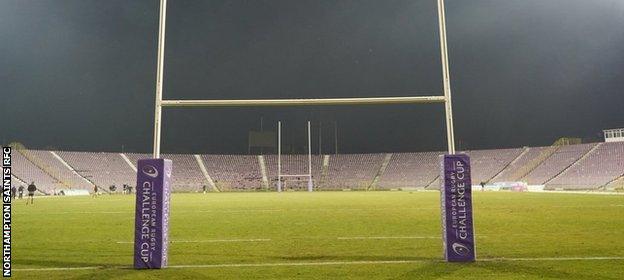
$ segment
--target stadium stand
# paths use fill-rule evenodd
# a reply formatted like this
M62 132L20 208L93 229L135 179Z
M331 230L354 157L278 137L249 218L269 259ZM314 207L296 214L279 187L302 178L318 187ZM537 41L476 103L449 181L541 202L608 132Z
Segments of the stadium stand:
M547 147L527 147L523 148L467 151L471 158L473 184L524 181L531 185L546 185L546 189L592 190L621 188L624 183L624 142L555 145ZM418 188L439 189L439 157L443 152L423 152L419 153L316 155L312 157L312 176L315 189L325 190L342 189L366 190L372 188L374 181L376 189ZM134 186L136 179L136 173L124 159L122 153L56 152L62 160L78 173L74 173L49 151L23 150L14 153L14 176L25 182L33 181L44 191L67 187L89 189L88 180L103 187L114 184L119 187L123 184ZM180 192L199 192L205 185L211 188L207 179L211 177L216 188L225 191L275 190L277 181L277 155L258 156L252 155L201 155L199 158L206 168L206 176L202 172L195 155L179 154L167 154L162 156L173 160L173 190ZM282 174L307 174L307 155L283 155ZM306 189L307 177L287 178L284 185L285 189ZM129 160L136 165L138 159L149 158L149 154L126 154ZM263 173L267 180L263 182Z
M193 155L187 154L163 154L162 158L171 159L173 164L172 179L172 190L179 192L193 192L200 191L204 185L209 185L205 177L204 177L196 160ZM145 154L128 153L125 154L132 163L136 166L139 159L151 158L151 155ZM127 163L123 163L123 167L127 167ZM119 160L123 160L120 156ZM129 166L127 170L131 170ZM136 174L135 177L136 182Z
M73 172L58 159L55 157L51 151L35 150L28 150L27 152L34 158L38 159L39 165L38 163L39 168L46 171L59 181L60 181L62 186L74 189L92 189L92 184L84 178L78 174Z
M379 187L387 189L396 188L424 188L431 184L439 175L439 156L443 154L442 152L425 152L423 153L394 153L384 173L379 182Z
M609 183L618 177L624 175L624 142L612 142L610 143L603 143L590 153L556 178L548 183L549 187L567 189L591 189L600 187Z
M605 185L604 188L606 190L612 190L617 191L624 192L624 174L618 178L615 179Z
M132 170L118 153L103 153L81 152L72 152L60 151L56 153L71 166L75 171L88 180L100 187L105 191L112 185L116 185L118 190L121 190L121 186L124 184L132 185L136 184L136 173Z
M370 186L382 163L384 158L384 154L339 154L330 156L327 176L322 187L324 189L366 189Z
M46 173L41 169L35 165L31 162L18 151L12 153L12 161L13 166L12 171L14 176L27 183L34 182L38 188L44 191L47 191L62 187L61 183L50 175Z
M257 156L245 155L202 155L201 157L208 172L212 178L217 188L226 191L234 191L257 190L262 189L262 177Z
M477 150L465 152L469 155L472 166L472 183L476 185L482 182L488 182L506 167L523 152L523 149L505 149Z
M592 148L597 143L593 143L589 144L584 144L561 146L561 147L526 176L521 180L526 182L531 185L542 185L546 182L554 177L578 160Z
M508 182L517 181L521 179L524 175L533 170L526 170L525 174L521 174L522 169L529 169L526 167L536 160L548 147L525 147L526 151L522 154L513 162L509 164L509 166L499 173L496 177L491 180L493 182ZM537 165L533 166L536 167Z

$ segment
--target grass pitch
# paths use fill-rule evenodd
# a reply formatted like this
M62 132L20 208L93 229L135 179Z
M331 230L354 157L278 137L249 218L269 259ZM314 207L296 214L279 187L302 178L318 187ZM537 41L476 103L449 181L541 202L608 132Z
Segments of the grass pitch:
M444 279L624 279L624 196L561 194L478 192L474 194L475 221L478 262L467 264L446 263L442 261L439 197L437 192L300 192L296 193L247 193L173 194L170 227L170 267L162 270L140 271L131 269L133 249L134 196L39 198L32 207L19 200L14 203L13 218L13 277L19 279Z

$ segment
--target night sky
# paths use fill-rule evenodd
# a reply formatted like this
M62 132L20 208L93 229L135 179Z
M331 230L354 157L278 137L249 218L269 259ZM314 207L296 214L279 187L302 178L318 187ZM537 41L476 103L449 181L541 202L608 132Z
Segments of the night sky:
M405 96L442 94L436 0L365 0L169 1L168 12L164 91L164 99L211 99ZM447 28L457 143L460 149L473 149L549 145L560 136L571 136L599 142L604 128L624 127L624 0L567 0L479 1L447 0ZM0 0L0 143L18 141L30 148L105 151L151 152L159 1L43 0L38 1ZM305 140L305 120L313 120L313 149L317 153L321 120L323 152L333 153L334 123L338 123L338 148L341 153L444 150L446 145L442 104L347 107L269 108L226 108L164 109L163 152L247 153L247 132L260 129L261 117L266 131L275 130L277 120L284 120L285 140L299 150Z

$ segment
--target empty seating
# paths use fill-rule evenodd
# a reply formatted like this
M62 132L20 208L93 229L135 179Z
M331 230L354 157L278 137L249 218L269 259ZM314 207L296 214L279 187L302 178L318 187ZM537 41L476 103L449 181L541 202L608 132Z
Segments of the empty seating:
M593 189L605 186L624 175L624 142L491 150L475 150L466 152L472 159L472 181L474 185L484 182L490 183L516 181L524 181L532 185L546 184L547 189L559 188L568 189ZM119 153L67 152L56 152L75 172L64 164L49 151L35 150L23 150L13 152L13 175L27 183L33 181L44 191L62 188L92 188L91 182L104 188L114 184L120 187L124 184L134 186L136 182L136 173ZM277 181L277 155L264 155L268 187L263 181L259 158L255 155L202 155L200 159L216 186L221 190L230 191L275 190ZM323 190L342 189L368 189L380 171L387 154L352 154L330 155L327 167L323 167L324 156L314 155L312 159L312 178L315 189ZM376 182L376 187L382 189L414 187L420 188L437 189L439 182L439 156L444 152L423 152L419 153L393 153L384 171ZM195 156L188 154L164 154L163 157L173 160L173 191L195 192L210 184L202 172ZM282 155L282 175L303 175L308 173L308 155ZM285 189L307 189L307 176L285 178L284 185ZM135 166L139 159L152 157L147 154L126 154Z
M532 185L541 185L560 173L566 168L575 162L592 148L595 144L580 144L578 145L572 145L562 146L553 154L528 174L523 180Z
M488 182L508 165L517 157L522 153L523 149L495 149L493 150L482 150L468 151L467 153L470 157L472 169L471 179L473 185L477 185L483 182Z
M94 184L106 190L112 185L116 185L119 191L124 183L125 184L134 186L136 183L136 174L118 153L103 153L81 152L70 152L60 151L56 153L69 164L75 171Z
M81 176L73 172L58 159L49 151L35 150L28 150L27 152L37 163L40 168L52 176L60 182L61 187L71 188L86 189L90 190L93 186Z
M330 159L328 168L327 177L324 181L322 187L325 189L342 189L346 188L353 189L365 189L370 186L382 163L384 158L384 154L340 154L331 156Z
M604 143L559 176L547 184L551 187L567 189L593 189L605 185L623 175L624 175L624 142L612 142L608 143Z
M12 170L13 175L28 184L35 182L36 186L40 189L45 191L63 187L62 186L61 183L39 168L22 155L19 151L16 150L12 152Z
M439 156L443 154L442 152L425 152L423 153L394 153L386 169L379 182L378 187L383 188L426 187L432 183L440 174L439 167Z
M512 163L506 168L497 176L494 178L493 182L508 182L520 180L525 174L520 174L524 171L522 170L530 168L526 165L534 164L538 165L538 162L534 162L544 151L550 147L528 147L526 152L522 155L518 157L516 161ZM527 170L524 172L528 172L532 170Z
M232 191L257 190L262 188L262 177L257 156L249 155L202 155L201 157L207 170L216 186L221 190Z

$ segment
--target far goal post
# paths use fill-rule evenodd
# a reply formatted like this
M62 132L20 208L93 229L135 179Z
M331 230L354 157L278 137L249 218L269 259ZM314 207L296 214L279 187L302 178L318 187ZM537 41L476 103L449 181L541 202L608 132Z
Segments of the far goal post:
M282 122L278 120L278 146L277 175L277 191L279 192L283 191L283 183L286 179L291 178L307 178L307 191L311 192L313 191L312 168L311 139L311 122L307 120L307 167L305 171L307 173L302 173L300 169L295 169L297 172L297 174L283 174L282 171Z

